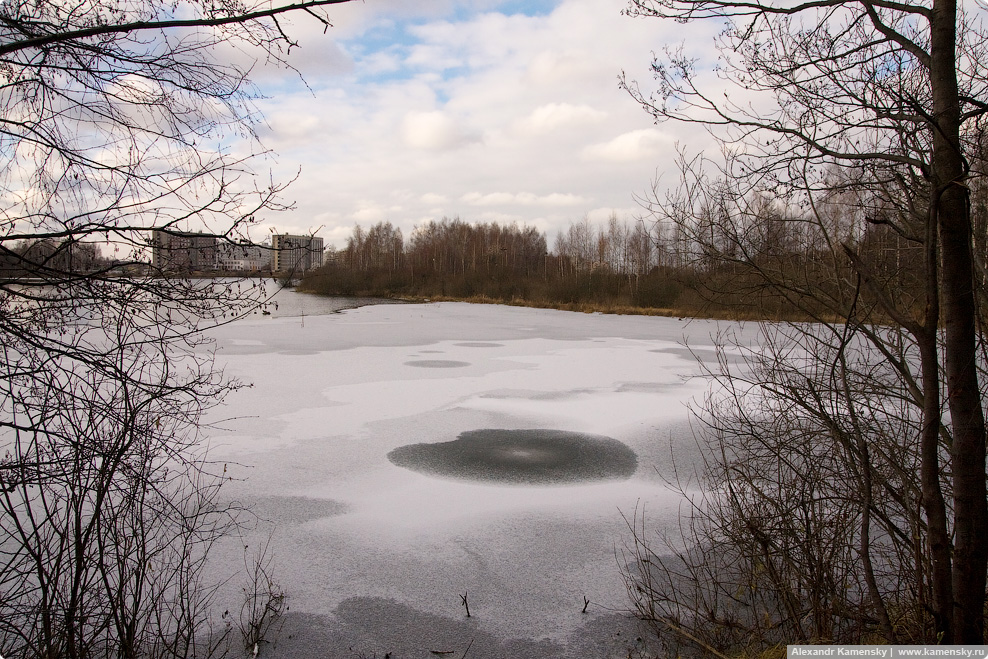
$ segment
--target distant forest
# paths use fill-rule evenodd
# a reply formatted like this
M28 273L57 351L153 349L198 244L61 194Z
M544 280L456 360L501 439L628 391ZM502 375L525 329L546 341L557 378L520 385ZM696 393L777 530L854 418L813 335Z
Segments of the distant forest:
M807 318L807 309L796 311L782 291L765 285L760 269L802 271L793 281L811 279L820 248L791 215L767 204L744 232L744 241L726 235L718 246L717 235L701 243L693 233L671 223L625 222L613 215L603 227L584 219L559 234L550 250L545 234L534 228L492 223L470 223L457 218L445 218L416 227L407 240L393 224L384 221L366 229L357 224L343 249L327 252L324 266L305 274L299 290L329 295L399 297L485 301L580 310L751 318ZM860 225L856 241L859 249L875 253L894 270L902 259L915 258L918 247L881 225L858 218L844 218L839 221ZM903 280L898 283L907 290L915 284ZM707 229L717 233L716 222ZM734 251L737 258L724 258Z
M327 253L324 266L304 276L301 289L324 294L467 299L552 306L581 305L647 308L669 308L679 304L683 287L668 255L656 247L652 233L643 223L626 224L613 216L605 227L597 227L586 218L559 235L550 251L545 234L532 227L491 223L469 223L458 218L431 221L416 228L407 239L389 223L379 223L366 230L358 224L342 250Z

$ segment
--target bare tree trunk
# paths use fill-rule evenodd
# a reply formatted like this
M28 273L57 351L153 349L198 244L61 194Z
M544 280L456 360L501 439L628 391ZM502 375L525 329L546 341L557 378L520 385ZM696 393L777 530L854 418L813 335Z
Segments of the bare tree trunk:
M926 304L922 328L914 332L920 354L922 389L923 421L920 440L920 477L923 508L925 512L931 564L931 585L935 633L942 643L949 644L954 641L951 540L949 532L946 506L940 480L940 462L939 458L941 417L940 368L937 339L940 315L939 242L935 216L931 205L931 213L926 222L924 248L924 269L926 293Z
M960 147L960 111L956 66L956 35L957 9L956 0L936 0L932 11L930 65L934 123L933 160L934 205L940 232L942 263L942 303L945 332L945 362L948 402L953 432L952 452L955 544L953 570L954 616L954 642L982 644L986 577L988 566L988 509L985 479L985 426L976 367L975 304L969 191L966 186L967 166Z
M947 514L940 479L939 445L940 409L939 372L936 339L936 323L916 336L921 355L923 398L923 422L920 441L921 464L920 475L923 508L925 512L932 572L931 583L935 632L943 644L953 644L953 600L951 546L947 523Z

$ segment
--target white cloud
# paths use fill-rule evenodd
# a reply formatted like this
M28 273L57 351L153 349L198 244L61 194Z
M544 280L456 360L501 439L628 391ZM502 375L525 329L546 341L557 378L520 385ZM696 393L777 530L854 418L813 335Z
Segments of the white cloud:
M365 75L375 75L400 71L403 64L402 56L393 50L370 53L365 56L361 57L360 68L361 73Z
M296 201L297 211L264 219L286 229L325 225L322 235L339 246L354 223L393 222L408 236L413 226L429 219L458 215L466 221L515 221L545 229L550 238L594 208L633 208L635 195L649 189L651 180L671 163L673 139L693 147L695 137L673 123L662 126L668 137L653 127L650 116L616 85L622 71L648 85L652 52L686 37L683 25L621 17L622 0L556 0L551 13L534 16L499 14L495 0L424 0L420 3L377 0L366 3L349 3L332 8L335 26L326 37L305 31L297 56L335 52L324 69L316 57L304 62L306 80L314 93L283 73L274 86L267 74L260 81L267 127L260 131L263 142L278 153L275 176L285 181L302 171L287 195Z
M500 206L509 205L532 206L574 206L587 203L586 199L580 196L572 194L554 193L540 196L530 192L521 192L517 193L499 192L490 193L468 192L461 197L461 201L473 206Z
M322 236L326 245L345 246L347 238L351 236L352 232L352 228L350 225L337 224L326 227L323 227L317 234Z
M415 112L405 115L402 124L402 137L405 145L412 148L430 150L444 150L460 147L476 139L447 114L439 110L426 112Z
M668 153L673 148L673 140L659 130L652 128L636 130L624 133L606 142L596 144L586 147L583 151L584 158L590 160L602 160L620 162L648 160L653 160L664 153Z
M467 204L480 206L491 205L503 205L516 203L516 195L511 193L501 192L483 194L478 192L470 192L462 195L461 200Z
M463 62L443 44L426 44L413 47L403 65L421 70L441 71L461 66Z
M587 203L589 200L581 196L570 194L553 193L539 198L538 204L546 206L573 206Z
M267 119L271 138L280 141L310 140L317 133L320 126L319 117L308 113L287 111L275 113Z
M559 51L547 50L538 53L531 61L527 68L526 73L529 81L537 85L548 84L555 84L562 80L578 78L587 72L592 66L585 56L585 51L581 52L576 50Z
M440 194L432 193L426 193L420 196L420 201L425 204L430 205L440 205L446 203L448 200L446 196Z
M586 104L576 105L565 103L548 103L538 107L517 124L521 132L531 135L536 135L562 129L577 128L586 124L592 124L599 123L606 119L607 113L593 108Z

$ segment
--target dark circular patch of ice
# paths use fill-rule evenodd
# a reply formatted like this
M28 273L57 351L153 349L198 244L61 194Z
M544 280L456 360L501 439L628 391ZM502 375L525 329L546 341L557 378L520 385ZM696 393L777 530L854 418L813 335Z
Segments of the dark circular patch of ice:
M453 441L429 444L412 444L396 448L388 454L388 459L396 465L426 474L473 480L520 484L560 484L586 481L629 478L637 470L637 455L621 441L602 436L548 429L505 430L501 429L482 429L462 433Z
M414 360L403 363L408 366L427 368L456 368L469 366L470 363L461 361L449 360Z

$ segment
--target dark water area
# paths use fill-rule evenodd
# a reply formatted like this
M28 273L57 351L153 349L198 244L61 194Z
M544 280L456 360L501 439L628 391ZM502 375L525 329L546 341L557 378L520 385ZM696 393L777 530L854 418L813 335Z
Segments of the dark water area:
M371 305L398 304L410 304L406 301L369 297L333 297L299 292L292 288L285 288L275 281L267 280L265 286L268 302L253 315L270 316L274 318L283 317L318 316L338 313L345 310Z
M549 429L480 429L461 433L456 440L431 444L425 443L402 446L391 451L387 457L393 464L426 474L472 480L511 484L560 484L602 480L630 478L637 470L638 462L635 452L621 442L607 437Z
M501 638L484 630L482 621L490 612L478 606L470 619L457 612L458 604L453 596L449 598L450 615L430 614L387 598L355 597L342 602L333 616L305 614L290 612L283 620L280 632L267 647L269 655L287 659L310 659L314 657L339 657L349 659L398 659L418 657L445 657L475 659L557 659L621 657L641 657L644 649L642 628L638 622L619 612L591 617L581 614L575 605L573 614L586 622L563 641L529 638Z

